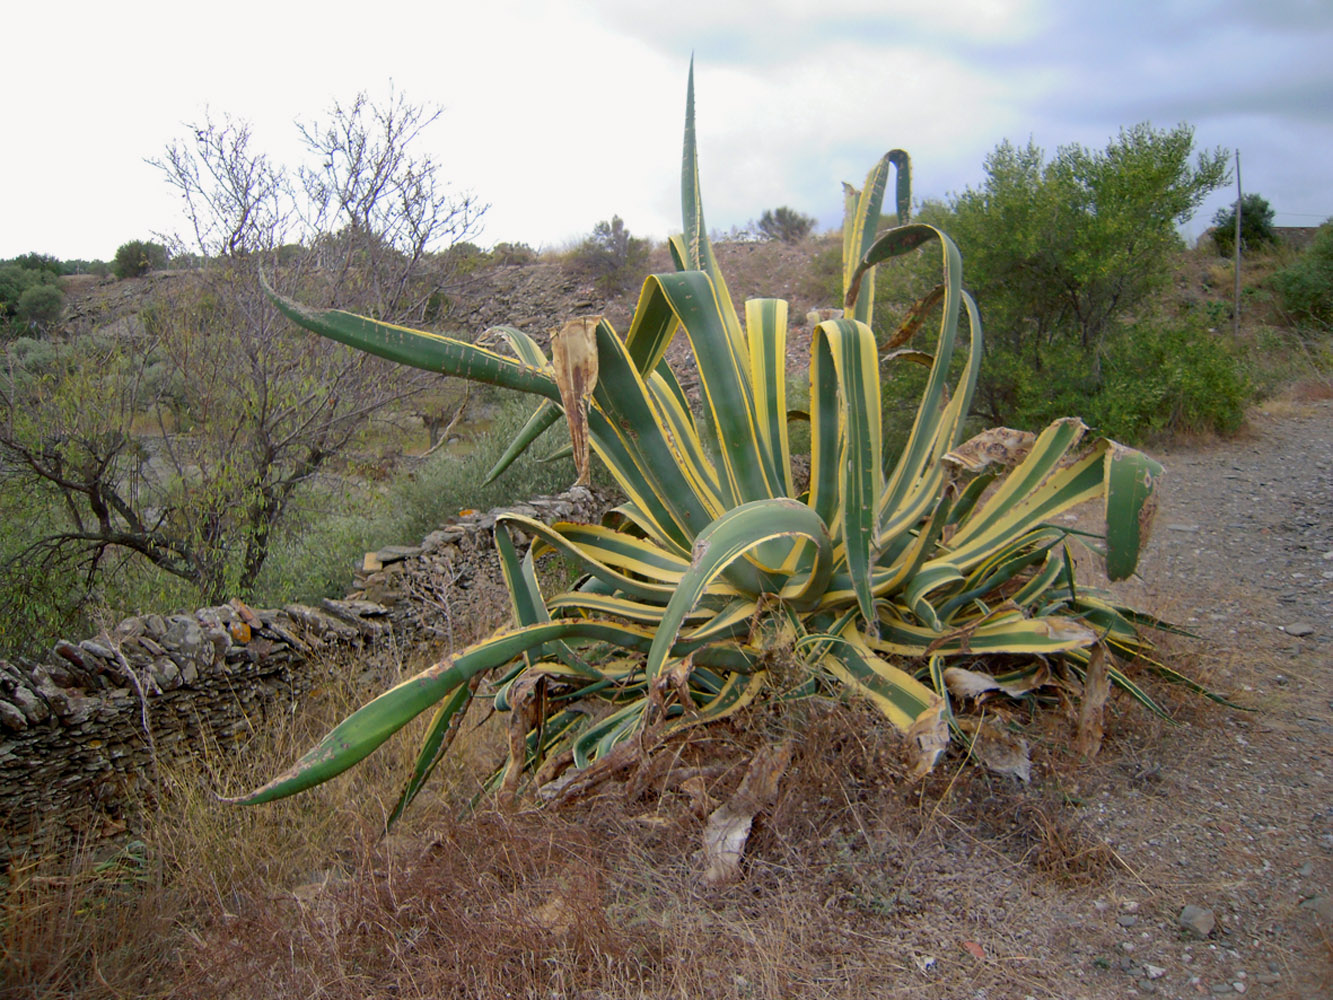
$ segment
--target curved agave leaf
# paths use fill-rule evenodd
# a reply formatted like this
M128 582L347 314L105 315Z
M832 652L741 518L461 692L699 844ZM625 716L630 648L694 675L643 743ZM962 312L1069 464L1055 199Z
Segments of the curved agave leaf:
M454 656L450 656L378 696L343 721L287 771L252 792L222 800L234 804L255 804L279 799L327 781L364 759L406 724L480 673L505 665L530 649L552 641L587 639L607 642L640 652L647 652L653 645L655 632L612 621L559 621L502 631ZM693 652L700 662L736 672L752 672L758 654L736 644L709 646L684 640L665 652L678 658Z
M844 183L843 269L843 303L849 317L868 325L873 311L873 264L863 268L859 266L875 241L890 167L895 167L898 175L897 194L897 210L900 224L905 223L910 201L910 160L903 150L891 150L870 171L860 192Z
M836 634L842 641L831 644L818 662L821 667L867 697L899 729L906 731L920 718L938 709L940 697L909 674L873 653L865 638L849 624Z
M756 419L756 406L750 376L750 351L738 352L728 332L726 318L716 305L711 277L695 270L676 274L651 276L647 284L653 286L667 302L691 344L699 372L706 411L710 416L725 468L725 497L729 505L781 495L786 482L778 476L771 452L761 445L761 432Z
M762 445L770 455L770 462L780 480L776 485L784 496L792 496L794 492L791 471L787 398L787 363L788 303L778 299L755 299L746 301L746 326L749 342L750 380L754 390L754 422Z
M438 708L429 726L415 764L406 784L385 825L392 826L409 806L431 775L447 750L464 712L470 703L473 693L471 686L465 684L459 686Z
M822 594L832 570L832 545L823 522L810 507L785 497L748 503L729 511L702 532L695 545L690 567L667 606L648 656L646 671L649 677L655 677L666 659L683 621L715 580L734 562L763 543L782 538L802 538L814 543L818 552L811 568L803 577L784 582L780 596L795 607L808 606Z
M483 486L493 482L548 429L560 420L562 413L560 406L550 400L543 400L487 474Z
M679 270L695 270L704 272L710 280L710 290L716 310L722 319L731 350L737 360L745 356L744 335L724 277L718 265L710 243L704 218L698 160L698 152L695 125L693 60L691 60L687 90L686 117L681 182L682 213L684 230L681 236L672 238L671 243Z
M328 338L401 364L539 395L558 401L560 393L550 372L471 344L441 335L373 320L339 310L319 310L310 308L282 296L273 289L261 272L260 279L266 293L282 313L299 326Z
M874 335L865 323L851 320L834 320L822 323L815 329L811 365L820 369L819 375L812 375L811 397L812 419L812 470L818 465L818 476L812 471L812 505L818 510L832 506L820 492L832 486L837 498L837 510L833 519L835 539L840 545L863 618L873 628L875 617L871 592L878 509L882 495L880 389L878 361ZM836 432L828 428L831 414L836 414ZM833 399L828 398L831 385L837 385ZM834 378L827 378L828 367L833 368ZM833 445L837 454L824 454Z
M1111 442L1108 446L1105 459L1105 517L1107 528L1106 568L1108 576L1112 581L1125 579L1134 573L1141 550L1148 540L1157 505L1153 492L1163 473L1161 465L1141 453Z

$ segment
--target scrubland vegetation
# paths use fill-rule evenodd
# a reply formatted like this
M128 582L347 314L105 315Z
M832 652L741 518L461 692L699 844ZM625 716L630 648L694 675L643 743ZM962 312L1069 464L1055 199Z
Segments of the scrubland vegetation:
M369 995L391 980L398 995L782 995L802 980L801 958L839 938L824 893L876 913L915 912L918 903L872 875L852 843L870 808L903 813L889 840L916 843L941 822L928 802L969 778L922 784L915 811L886 786L909 777L894 727L835 691L857 692L914 741L931 721L920 780L952 739L979 757L1008 740L985 716L951 715L941 636L997 637L1000 681L1049 706L1087 698L1104 652L1138 657L1180 679L1131 626L1155 621L1088 590L1038 519L994 540L968 520L990 478L904 516L901 544L877 538L881 523L856 524L857 503L890 493L900 452L922 449L913 476L987 425L1048 432L1027 446L1053 470L1078 439L1067 413L1126 445L1236 432L1252 402L1296 381L1327 387L1333 377L1333 225L1305 251L1247 243L1240 338L1231 336L1230 264L1212 247L1185 249L1175 229L1226 176L1221 152L1193 157L1191 132L1138 126L1099 150L998 147L978 188L921 209L897 232L855 203L842 238L809 236L799 212L766 212L759 229L781 253L748 255L728 277L735 293L778 281L819 305L846 305L847 318L801 334L834 377L789 387L785 369L748 391L777 414L804 405L811 424L755 431L763 454L750 470L725 433L756 415L697 434L690 471L662 481L701 483L700 511L772 502L765 519L737 516L709 539L749 552L782 516L785 536L813 542L790 587L847 577L837 607L812 590L752 662L692 667L693 651L646 639L667 683L603 649L599 664L565 653L582 634L553 632L529 565L510 559L518 625L543 631L498 693L520 724L469 727L424 792L450 712L407 726L425 748L395 744L346 778L265 810L222 809L201 788L239 795L267 780L367 695L349 685L293 717L265 721L243 754L167 764L146 837L12 870L3 915L5 977L37 995ZM369 166L353 150L434 178L434 165L401 157L431 113L405 103L377 109L358 100L302 133L329 173L285 172L252 150L243 124L208 123L158 164L193 201L191 267L165 283L151 280L166 258L139 240L116 253L115 274L147 274L132 324L117 315L65 317L59 276L78 268L35 255L0 264L0 309L8 325L1 439L0 638L11 655L123 613L242 597L255 604L339 593L361 550L412 539L455 510L569 485L571 465L536 460L567 440L555 403L572 408L550 375L547 437L488 488L478 486L528 414L512 397L386 364L294 330L254 280L262 266L291 313L299 300L336 331L335 308L446 332L471 280L493 268L533 266L544 257L521 243L482 251L471 240L480 207L437 188L403 218L358 182ZM599 444L594 449L635 505L635 557L619 566L639 589L591 588L587 599L626 620L735 638L746 654L776 588L770 580L707 591L731 566L695 581L669 542L687 553L700 527L651 488L646 463ZM738 895L697 909L696 827L764 746L793 744L791 770L805 794L784 799L791 844L769 840L758 889L794 907L778 920ZM656 811L573 805L556 817L470 806L487 781L514 796L557 758L621 778L629 736L641 747L625 781L658 790ZM1059 803L1003 794L1044 865L1070 885L1094 879L1113 858L1062 824ZM563 258L602 298L634 297L652 247L613 217ZM790 510L790 441L812 449L812 509L842 534L826 568L817 529ZM984 361L962 349L968 306L928 227L956 238L987 336ZM549 705L598 685L617 694L614 711L577 739ZM700 208L674 249L680 264L719 277ZM753 920L750 946L704 960L712 922ZM882 637L856 616L919 648L922 670L880 669ZM951 577L934 541L971 532L987 550ZM468 406L460 442L431 454L428 427ZM828 455L862 454L883 476L871 485L845 478ZM1109 676L1153 710L1178 709L1175 692L1143 692L1113 667ZM377 831L416 795L424 808L381 842ZM818 850L827 857L784 889L783 869ZM1074 758L1047 723L1032 722L1046 753ZM743 691L760 674L785 697L755 704ZM664 280L652 304L694 325ZM912 591L910 573L929 563L949 582ZM891 351L898 351L884 378L848 368ZM865 966L852 962L840 988L874 989ZM672 744L695 714L726 723ZM1029 630L1034 619L1066 630L1044 646ZM542 351L514 333L509 343L532 362ZM698 610L665 594L697 585ZM777 321L746 316L778 345ZM876 570L904 576L893 588L870 583ZM661 356L634 357L645 379ZM294 926L286 954L267 946ZM722 377L701 358L703 384ZM1096 616L1101 636L1074 621ZM723 296L716 326L730 328Z

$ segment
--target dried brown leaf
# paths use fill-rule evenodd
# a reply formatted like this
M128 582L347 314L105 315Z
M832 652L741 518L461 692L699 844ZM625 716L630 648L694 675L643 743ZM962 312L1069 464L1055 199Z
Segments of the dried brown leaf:
M1099 644L1093 647L1084 679L1083 692L1080 709L1077 748L1079 752L1089 758L1096 756L1100 748L1103 737L1103 708L1109 695L1110 683L1106 662L1104 646Z
M981 764L991 771L1002 776L1015 778L1026 784L1030 781L1030 750L1028 741L1009 732L990 719L978 720L959 718L958 725L973 735L972 753Z
M947 702L941 697L934 707L922 713L909 728L906 735L910 767L909 778L912 782L924 777L933 767L948 745L949 733L946 715Z
M960 698L975 699L988 692L998 691L1014 698L1019 698L1046 683L1047 672L1044 668L1017 683L1002 683L990 674L974 671L959 667L949 667L944 670L945 683L951 693Z
M578 478L575 485L586 485L589 481L589 432L587 418L587 408L598 379L598 360L595 333L602 316L572 319L551 335L552 361L569 431Z
M741 857L755 816L776 798L778 783L792 759L793 747L789 740L780 744L761 748L752 759L740 786L730 799L710 815L704 831L704 851L708 866L703 876L704 883L715 885L734 880L739 876Z
M984 431L970 439L945 456L944 460L973 473L980 473L994 467L1005 468L1016 466L1027 456L1036 440L1036 436L1031 432L1002 427L998 427Z

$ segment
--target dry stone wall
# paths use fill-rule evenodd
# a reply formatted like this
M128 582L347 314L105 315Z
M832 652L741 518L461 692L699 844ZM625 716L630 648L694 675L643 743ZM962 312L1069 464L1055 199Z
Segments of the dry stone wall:
M390 547L368 555L356 577L357 589L346 599L257 611L238 601L185 614L133 616L92 639L59 641L41 661L0 662L0 862L40 838L61 842L130 820L130 804L151 798L154 762L207 744L230 746L258 727L266 710L291 707L348 660L350 650L373 680L381 668L419 665L480 636L506 618L509 606L492 545L497 510L460 517L410 547ZM538 498L505 508L549 523L561 520L596 521L612 502L611 497L578 487L563 495Z

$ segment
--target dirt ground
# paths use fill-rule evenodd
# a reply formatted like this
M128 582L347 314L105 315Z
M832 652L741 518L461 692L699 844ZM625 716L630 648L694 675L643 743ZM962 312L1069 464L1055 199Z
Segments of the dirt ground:
M1088 996L1122 996L1134 988L1171 997L1251 992L1273 997L1327 997L1333 956L1333 660L1333 403L1314 400L1276 403L1253 415L1247 433L1235 441L1165 450L1166 498L1140 584L1144 602L1198 633L1201 642L1177 647L1197 675L1256 711L1247 714L1212 707L1191 713L1179 727L1114 740L1086 777L1081 821L1118 854L1108 879L1076 904L1081 927L1095 930L1096 943L1070 938L1069 965L1084 972ZM1206 940L1178 926L1179 913L1187 905L1207 908L1217 921ZM1140 974L1151 965L1162 971L1155 981Z

